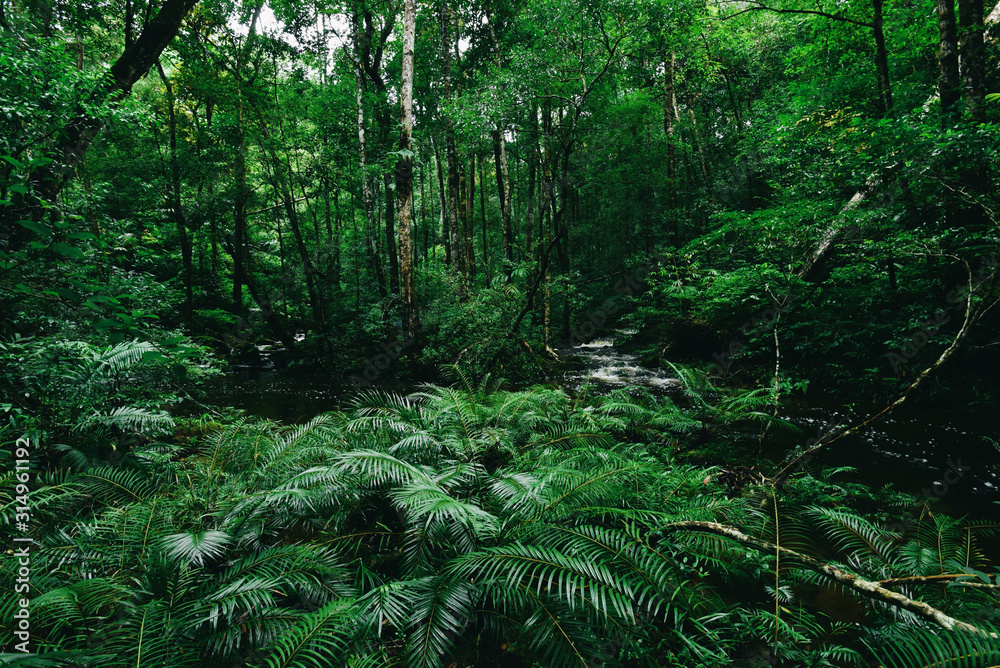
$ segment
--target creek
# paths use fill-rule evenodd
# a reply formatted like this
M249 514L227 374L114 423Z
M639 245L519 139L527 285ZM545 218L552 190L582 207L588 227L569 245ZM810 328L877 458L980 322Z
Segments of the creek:
M879 488L891 482L896 489L932 499L935 508L950 513L1000 521L1000 447L989 440L1000 442L996 419L993 415L957 414L903 408L853 437L842 439L815 458L814 465L835 467L850 466L856 470L840 479ZM238 408L259 416L286 422L303 422L322 412L345 408L352 397L373 387L403 393L417 389L413 384L379 382L376 386L356 378L335 379L317 371L281 369L263 345L259 362L234 365L223 375L211 379L206 389L210 405ZM571 393L578 393L587 385L591 394L629 387L641 387L658 396L669 396L681 404L685 390L669 370L644 368L635 356L618 351L610 337L559 351L567 369L551 381ZM777 461L790 448L800 447L838 425L854 425L865 418L845 408L812 396L783 402L779 415L801 429L798 433L774 431L761 455ZM758 449L758 432L729 432L735 448Z

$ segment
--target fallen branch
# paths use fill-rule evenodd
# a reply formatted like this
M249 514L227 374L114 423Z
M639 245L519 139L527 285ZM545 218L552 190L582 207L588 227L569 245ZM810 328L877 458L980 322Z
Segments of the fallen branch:
M815 558L775 544L749 536L733 527L711 522L683 521L667 524L668 527L711 533L725 537L766 552L781 553L800 562L807 567L826 576L850 589L867 597L910 612L923 619L934 623L949 631L959 631L996 637L996 635L982 630L975 626L950 617L940 610L926 603L912 599L883 587L880 583L866 580Z
M887 579L878 582L879 585L886 586L900 586L914 584L939 583L948 584L954 582L956 584L978 588L998 589L997 585L980 582L966 581L957 581L961 578L967 578L974 577L967 573L958 573L954 574L942 574L930 576L911 576Z

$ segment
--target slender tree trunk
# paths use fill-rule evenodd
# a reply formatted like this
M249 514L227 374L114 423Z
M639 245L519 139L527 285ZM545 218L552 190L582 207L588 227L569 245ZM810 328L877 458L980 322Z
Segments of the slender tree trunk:
M292 177L289 172L287 181L283 175L284 167L278 155L264 119L258 109L259 119L264 141L270 145L265 149L270 155L272 163L272 175L275 194L279 197L292 230L294 239L303 267L308 296L316 328L322 329L324 325L324 304L316 285L316 278L319 273L310 256L302 232L297 207L289 183Z
M475 190L475 172L476 156L472 152L469 156L469 176L464 188L464 202L463 231L466 256L466 264L470 281L475 284L476 276L476 268L473 239Z
M513 263L513 251L516 242L511 222L510 197L511 189L505 142L502 129L498 127L493 132L494 161L496 174L498 197L502 221L502 245L504 257L506 261L505 272L509 280Z
M407 340L417 345L420 327L419 314L414 279L411 228L413 169L412 144L413 112L412 108L416 6L416 0L405 0L403 19L403 44L401 86L401 128L399 144L399 157L396 169L396 182L400 259L400 279L404 329Z
M356 102L357 112L357 128L359 143L359 166L362 183L362 196L366 220L365 246L368 259L377 283L380 296L384 299L387 295L386 284L378 254L377 248L371 234L371 230L374 224L374 196L372 190L371 182L367 173L367 151L365 129L363 100L364 84L364 73L360 64L362 59L362 50L360 32L360 19L356 11L353 16L353 37L355 53Z
M985 122L985 52L983 15L984 11L983 0L958 0L960 71L967 111L974 122Z
M177 117L175 109L174 88L157 59L156 70L167 92L167 121L170 127L170 203L181 244L181 265L184 278L184 319L190 323L194 313L194 270L191 265L192 259L192 239L188 235L187 222L184 217L184 209L181 203L181 174L180 165L177 160Z
M888 116L892 108L892 101L891 86L889 74L888 59L883 28L884 19L883 14L883 0L873 0L873 20L872 25L876 48L876 62L878 74L881 107L884 116Z
M190 323L193 316L193 293L192 240L189 236L181 200L181 188L180 169L177 153L177 134L175 104L175 98L172 85L165 73L158 59L155 65L167 94L169 134L171 193L171 206L181 247L183 280L185 290L184 319Z
M485 198L485 174L483 160L479 160L479 186L480 204L481 226L482 235L481 254L486 282L488 287L491 279L490 274L487 232L487 216Z
M511 189L503 125L498 125L493 132L494 158L502 223L503 249L506 266L505 271L509 281L513 263L513 251L515 243L514 234L511 223L510 199ZM494 53L494 64L499 68L501 64L499 44L491 17L488 4L485 10L485 17Z
M232 292L233 310L238 314L243 308L242 286L253 279L249 275L249 236L247 208L252 192L247 183L247 154L244 124L244 85L242 69L256 34L257 23L264 4L261 0L257 5L253 14L244 48L239 51L237 60L233 71L237 94L237 113L235 135L235 161L236 191L234 201L233 263L234 267Z
M664 97L663 118L664 130L667 141L668 200L670 209L675 209L677 204L676 148L675 143L675 116L677 111L674 82L675 54L672 50L668 58L664 50Z
M959 63L956 20L954 6L954 0L936 0L936 5L940 38L938 56L940 72L939 77L939 92L941 103L941 111L943 118L949 116L960 97L961 89L961 81L959 73Z
M465 275L464 260L465 255L462 251L461 231L459 225L459 188L460 184L458 159L453 122L448 118L444 119L445 128L448 182L448 223L451 251L452 266L464 276ZM444 89L443 98L446 104L452 99L451 75L450 24L451 19L446 0L441 0L440 11L442 71Z
M433 144L433 138L431 139L434 150L440 209L440 225L439 223L440 234L445 250L445 262L448 267L452 266L452 253L450 229L449 199L444 179L444 171L443 162L437 146Z
M710 187L711 178L699 129L698 128L697 119L693 107L689 107L688 111L692 126L692 130L699 155L700 163L700 167L706 190Z
M389 270L390 292L394 294L400 294L399 259L399 250L396 243L395 224L395 208L397 197L392 187L394 175L386 172L383 176L383 185L385 201L385 234L386 252L389 262Z

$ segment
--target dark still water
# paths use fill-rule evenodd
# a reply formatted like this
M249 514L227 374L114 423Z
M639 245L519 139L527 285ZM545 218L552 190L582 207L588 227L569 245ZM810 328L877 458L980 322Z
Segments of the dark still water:
M1000 451L1000 416L978 413L960 415L903 408L890 417L874 423L858 435L832 444L814 459L815 466L851 466L857 471L843 478L877 488L892 483L896 489L927 498L933 507L951 513L1000 520ZM283 422L303 422L322 412L346 409L358 394L377 388L404 394L418 389L413 384L367 383L360 378L336 377L317 369L276 369L265 357L260 365L233 366L226 374L209 380L204 402L210 406L239 408L251 414ZM659 395L683 394L679 382L667 372L643 368L634 357L616 352L612 340L599 340L560 353L571 362L571 370L552 380L574 394L587 384L592 394L637 385ZM852 414L838 406L818 406L801 402L783 407L782 416L802 429L798 434L771 432L764 452L777 460L788 450L801 446L839 425L853 426L868 416ZM756 434L733 434L736 447L756 449ZM187 410L198 411L198 406L189 406Z

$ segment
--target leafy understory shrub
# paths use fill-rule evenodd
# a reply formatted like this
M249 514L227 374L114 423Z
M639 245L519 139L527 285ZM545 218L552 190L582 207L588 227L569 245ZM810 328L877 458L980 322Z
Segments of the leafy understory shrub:
M810 606L801 593L820 578L806 567L725 538L689 530L693 523L716 523L829 559L844 555L842 566L872 580L987 567L976 542L991 529L935 516L894 534L843 504L809 505L830 484L804 475L796 480L809 494L797 499L790 484L778 499L768 488L752 488L747 496L725 495L709 469L674 462L656 444L688 427L670 402L630 398L623 392L587 401L544 387L508 393L467 383L454 387L427 386L408 397L372 391L359 397L346 413L329 413L296 428L243 420L182 446L142 443L113 466L80 466L40 475L34 494L31 612L33 644L49 658L97 668L124 666L493 666L505 655L543 666L738 666L741 655L764 648L780 658L779 665L862 665L878 653ZM936 605L971 615L997 602L994 589L966 587L947 592L934 580L907 586L911 596L929 595ZM923 623L878 604L867 604L868 626L880 634L900 625L931 634ZM18 562L8 554L0 562L0 587L12 587ZM11 521L15 499L1 498L3 521ZM10 619L15 601L4 598L0 619ZM10 643L13 629L2 626L0 641Z

